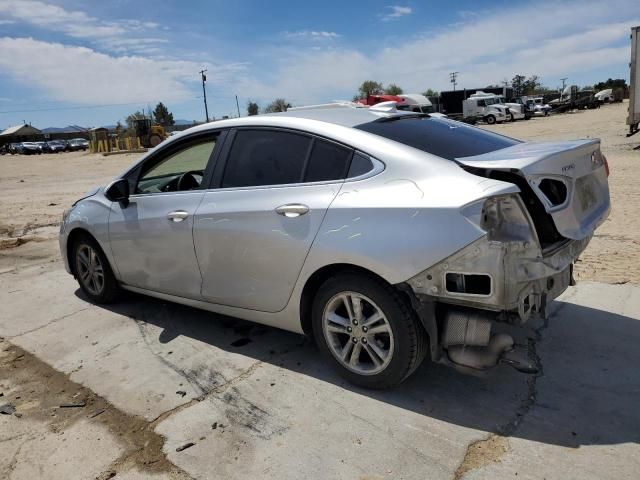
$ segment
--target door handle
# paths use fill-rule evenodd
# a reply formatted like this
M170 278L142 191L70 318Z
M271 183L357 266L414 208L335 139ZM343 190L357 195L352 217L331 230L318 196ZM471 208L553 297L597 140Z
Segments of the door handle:
M274 210L279 214L285 216L289 218L294 218L305 214L309 211L309 207L305 205L301 204L287 204L278 207Z
M183 210L176 210L178 211L173 211L168 213L167 216L168 219L174 222L180 222L187 218L189 214L189 213Z

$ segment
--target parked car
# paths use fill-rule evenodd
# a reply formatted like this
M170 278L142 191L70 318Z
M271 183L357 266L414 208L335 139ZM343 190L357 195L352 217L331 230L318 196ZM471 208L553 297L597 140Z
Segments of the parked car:
M53 140L44 143L46 144L43 146L43 151L47 153L57 153L64 152L66 148L66 142L59 140Z
M597 139L527 143L439 117L395 110L338 105L221 121L194 127L167 140L107 185L92 190L63 213L59 244L67 271L76 277L87 299L99 303L115 301L122 289L310 335L340 374L360 386L379 388L396 386L419 366L424 357L471 373L504 363L529 373L537 370L525 354L515 348L511 329L545 313L547 304L573 283L572 266L609 213L608 166Z
M23 142L19 144L18 143L17 152L18 153L26 155L37 154L41 154L42 152L41 146L36 142Z
M66 149L69 151L78 151L80 150L85 151L87 150L89 146L89 142L87 140L80 138L76 138L67 141L67 145Z

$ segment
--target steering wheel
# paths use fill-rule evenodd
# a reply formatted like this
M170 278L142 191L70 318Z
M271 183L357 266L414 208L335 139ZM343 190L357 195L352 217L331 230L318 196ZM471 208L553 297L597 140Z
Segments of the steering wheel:
M197 171L189 171L182 173L178 179L176 187L178 191L191 190L199 188L202 180L203 174L201 171ZM200 177L200 182L196 177L196 175Z

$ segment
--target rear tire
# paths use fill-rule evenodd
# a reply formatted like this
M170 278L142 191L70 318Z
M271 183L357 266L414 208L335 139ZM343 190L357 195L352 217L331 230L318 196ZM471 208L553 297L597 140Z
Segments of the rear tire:
M73 262L73 268L74 274L82 290L93 303L104 304L114 302L118 297L120 293L120 288L107 259L97 242L92 238L87 235L78 239L73 246L71 262Z
M391 286L376 278L356 273L346 273L328 279L318 290L313 303L312 319L314 335L320 349L341 376L352 383L366 388L385 389L398 385L420 365L427 352L427 336L418 318L405 299Z

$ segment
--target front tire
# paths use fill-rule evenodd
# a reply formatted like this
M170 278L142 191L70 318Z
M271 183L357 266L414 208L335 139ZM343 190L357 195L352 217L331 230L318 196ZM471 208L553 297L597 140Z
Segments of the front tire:
M514 122L516 121L512 113L509 113L509 115L507 119L510 122Z
M314 300L312 316L314 335L319 347L340 375L352 383L366 388L383 389L394 387L403 381L420 365L426 353L426 334L416 315L402 296L391 286L378 279L355 273L348 273L330 278L320 288Z
M97 242L88 236L85 236L76 241L73 250L74 274L82 290L92 302L100 304L111 303L115 301L119 295L120 288L106 257Z
M486 123L490 125L492 125L496 123L496 117L492 115L488 115L486 118Z

